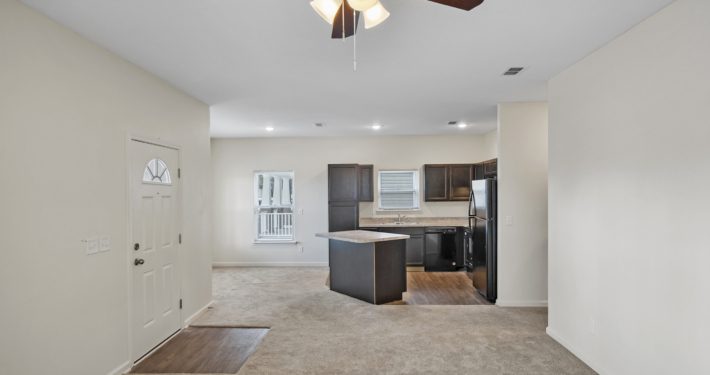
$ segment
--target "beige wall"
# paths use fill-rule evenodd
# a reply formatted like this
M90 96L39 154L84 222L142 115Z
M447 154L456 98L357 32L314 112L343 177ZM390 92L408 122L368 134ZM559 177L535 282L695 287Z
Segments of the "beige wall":
M192 315L211 300L209 199L211 191L208 107L178 91L152 76L13 0L0 0L0 207L0 293L2 300L0 316L0 374L106 374L123 366L129 359L127 205L127 134L156 138L182 146L184 241L182 249L184 316ZM95 235L111 236L111 251L87 256L82 240Z
M550 168L549 333L601 374L710 374L710 368L710 270L710 233L708 226L710 171L710 3L706 0L679 0L553 79L549 84L550 120Z
M397 137L264 139L213 139L212 144L215 207L214 214L214 261L219 264L327 264L327 241L315 238L314 233L327 231L327 164L348 163L374 164L375 169L420 169L426 163L467 163L485 160L494 157L486 152L483 136L405 136ZM295 191L297 208L303 210L303 214L296 216L296 236L299 243L295 245L278 245L254 244L253 205L253 174L255 170L295 170ZM465 217L467 213L467 202L421 202L421 212L405 212L409 216L450 216ZM375 203L361 203L361 217L377 215ZM299 250L299 246L303 246L303 254Z
M498 255L498 305L507 306L543 306L547 304L547 198L548 114L547 103L508 103L499 105L498 112Z
M498 130L495 130L484 134L484 145L487 154L491 155L491 158L494 158L498 156Z

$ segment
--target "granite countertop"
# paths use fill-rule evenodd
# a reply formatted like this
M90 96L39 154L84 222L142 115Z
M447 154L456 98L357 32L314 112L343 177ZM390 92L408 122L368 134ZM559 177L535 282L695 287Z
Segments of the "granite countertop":
M359 227L375 227L379 228L388 227L465 227L469 225L467 217L405 217L403 224L395 224L396 218L392 217L379 218L379 217L374 218L360 218L359 223Z
M353 230L351 231L347 231L324 233L320 233L316 234L316 237L326 238L336 240L355 243L372 243L397 240L403 240L411 237L408 235L378 232L359 230Z

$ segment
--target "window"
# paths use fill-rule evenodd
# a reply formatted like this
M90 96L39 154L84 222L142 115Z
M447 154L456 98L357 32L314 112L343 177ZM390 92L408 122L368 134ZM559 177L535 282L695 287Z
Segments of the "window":
M256 172L254 176L254 182L256 242L290 242L294 240L294 209L295 205L294 184L294 173L290 171Z
M147 164L144 170L143 181L145 183L155 184L170 185L171 183L171 177L169 169L164 161L160 159L151 159Z
M418 171L414 170L400 170L398 171L379 171L379 209L384 210L415 210L419 209L419 182Z

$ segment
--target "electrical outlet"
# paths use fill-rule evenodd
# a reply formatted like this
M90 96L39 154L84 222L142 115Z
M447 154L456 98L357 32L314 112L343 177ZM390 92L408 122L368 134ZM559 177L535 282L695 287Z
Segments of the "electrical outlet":
M505 224L508 226L512 226L513 224L513 216L505 216Z
M304 246L300 246L298 247L299 253L304 253Z
M304 213L304 212L303 208L299 208L301 209L298 209L298 213L299 215L303 215Z
M109 236L102 236L99 240L99 251L103 252L108 251L109 251L111 247L111 243L110 238Z
M84 241L86 245L86 254L89 255L99 252L99 241L97 237L91 237L84 240Z

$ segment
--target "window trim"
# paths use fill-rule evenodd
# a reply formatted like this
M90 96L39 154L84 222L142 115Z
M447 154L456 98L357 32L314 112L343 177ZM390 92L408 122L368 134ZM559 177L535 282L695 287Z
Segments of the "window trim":
M297 196L296 187L295 170L291 169L292 170L254 170L252 176L253 183L252 186L252 208L253 238L252 243L257 245L260 244L297 244L297 211L296 202ZM281 174L290 173L293 189L293 204L290 206L292 210L292 231L291 238L287 239L265 239L259 238L259 229L257 217L259 211L258 198L258 181L257 176L260 174ZM288 207L286 206L271 206L274 207Z
M409 212L414 211L421 211L421 188L420 171L417 169L385 169L377 171L378 188L377 189L377 211L390 212L405 211ZM414 201L417 206L410 208L382 208L381 190L382 186L381 180L382 178L382 172L389 173L393 173L412 172L414 175L413 193L415 193L415 197Z

